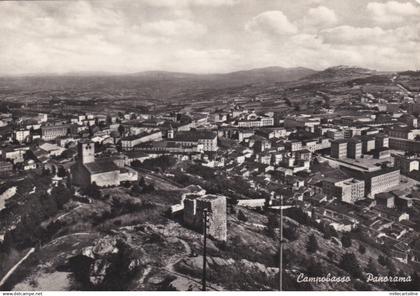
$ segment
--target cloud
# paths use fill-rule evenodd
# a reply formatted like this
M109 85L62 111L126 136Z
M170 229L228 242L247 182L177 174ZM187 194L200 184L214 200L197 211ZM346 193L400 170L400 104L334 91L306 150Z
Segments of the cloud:
M346 25L336 27L322 30L320 34L327 43L338 44L357 44L376 43L379 41L384 40L383 38L387 36L387 32L383 29L379 27L354 27Z
M306 16L304 17L305 25L314 27L319 28L329 27L337 23L338 20L334 10L331 9L324 6L319 6L315 8L310 8Z
M420 68L420 24L419 5L413 0L383 1L373 0L368 9L361 11L361 5L368 0L355 0L351 4L346 0L295 0L291 3L284 1L224 0L115 0L111 1L0 1L0 73L91 71L135 72L145 70L162 70L196 72L223 72L249 68L279 65L288 67L303 66L319 69L338 64L349 64L383 70L396 69L404 70Z
M418 17L420 17L420 7L416 6L411 2L403 2L389 1L384 3L378 2L370 2L367 6L367 10L371 15L374 21L378 23L387 24L387 23L391 24L400 23L406 22L412 20L418 20Z
M145 24L141 26L141 31L148 34L163 36L167 37L184 36L199 36L204 34L207 30L206 26L187 20L180 19L176 20L162 20L154 22L145 23Z
M140 2L150 6L159 7L177 8L191 6L204 6L211 7L228 6L232 6L237 4L241 1L239 0L140 0Z
M297 27L292 23L289 20L285 14L281 11L277 10L275 11L267 11L260 14L252 18L245 26L247 31L264 33L264 34L281 36L286 35L296 34L298 31Z

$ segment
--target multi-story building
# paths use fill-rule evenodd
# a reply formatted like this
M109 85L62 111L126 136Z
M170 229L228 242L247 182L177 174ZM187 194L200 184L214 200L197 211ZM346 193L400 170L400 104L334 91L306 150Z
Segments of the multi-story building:
M217 151L218 147L217 140L217 134L213 132L209 131L199 130L192 130L194 131L176 133L173 139L168 139L168 142L172 142L181 144L183 146L187 147L191 146L195 146L200 143L203 147L203 151Z
M160 131L152 131L154 132L146 133L148 132L141 133L137 135L132 135L121 139L121 145L122 149L126 151L131 150L137 145L141 144L142 143L153 141L157 141L162 140L162 132Z
M375 138L371 136L363 136L361 137L362 147L362 153L367 153L375 149Z
M314 118L306 116L289 116L285 118L284 123L284 127L287 128L301 128L311 130L309 131L314 132L316 126L320 125L320 119L318 118Z
M251 129L240 129L238 132L238 141L241 142L245 139L250 137L254 135L255 133L255 131Z
M263 116L259 116L254 113L251 113L243 119L239 119L237 122L237 126L240 127L248 128L253 127L258 127L273 126L274 124L274 119L273 117Z
M363 176L365 183L365 195L373 199L376 194L389 191L394 187L398 186L400 183L400 170L395 168L389 168L371 172L365 173Z
M62 137L67 136L69 129L69 125L48 125L50 126L45 126L41 127L41 138L46 141L54 140L55 139L59 137Z
M6 160L10 161L14 164L20 163L24 161L25 154L26 154L29 149L29 147L28 146L25 146L21 147L7 147L3 149L2 150L2 156L3 160Z
M287 150L292 152L297 151L302 149L302 141L292 140L285 143L285 146Z
M336 140L331 142L331 157L339 159L342 159L347 157L347 151L348 141L343 139L339 139L341 140Z
M388 136L384 134L379 134L375 136L375 147L376 149L381 148L389 148L389 136Z
M351 138L356 136L360 136L362 134L363 128L360 128L352 127L344 130L344 138L346 139Z
M389 138L389 148L396 150L401 150L407 152L409 152L420 153L420 141L410 140L405 139L401 138Z
M412 129L408 127L394 127L396 128L389 129L388 132L389 137L394 138L398 138L410 140L414 140L416 137L420 135L420 129Z
M407 109L408 109L408 113L411 114L420 114L420 103L419 103L415 102L417 103L412 103L408 104Z
M22 129L14 131L13 135L13 139L18 142L21 143L25 142L28 138L30 135L30 131L25 129Z
M12 163L5 161L1 161L0 159L0 175L2 175L12 171L13 170L13 166Z
M344 139L344 131L340 130L329 130L326 132L326 136L331 139L334 140L340 139Z
M343 180L337 180L328 178L323 181L323 191L327 196L339 198L342 201L348 203L353 203L359 200L364 198L365 192L365 183L364 181L351 178Z
M395 206L395 198L391 193L385 192L383 193L378 193L375 197L376 203L387 208L394 208Z
M353 138L348 141L347 152L347 157L349 158L356 159L361 157L362 155L362 143L359 139Z
M392 154L394 158L394 167L400 170L401 174L406 175L407 175L411 172L417 170L418 172L419 168L419 164L420 160L418 158L413 155L412 156L408 155L404 155Z

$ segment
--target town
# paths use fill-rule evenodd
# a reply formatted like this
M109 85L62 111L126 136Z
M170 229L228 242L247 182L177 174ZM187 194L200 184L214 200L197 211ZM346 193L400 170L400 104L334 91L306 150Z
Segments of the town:
M203 249L207 250L207 287L211 290L259 289L268 290L279 289L279 280L287 290L317 290L321 287L295 281L300 273L315 276L327 270L336 276L350 275L353 279L347 283L329 283L322 287L329 290L348 290L415 289L420 282L398 283L365 283L366 273L397 276L403 274L416 278L420 259L420 127L418 121L420 110L420 90L396 81L408 76L391 74L389 81L397 86L380 91L369 83L363 85L348 100L334 101L341 94L315 95L324 101L319 109L290 108L286 111L263 108L265 100L262 96L228 100L223 96L224 105L197 103L201 107L186 110L184 103L177 110L158 110L154 107L112 111L112 107L82 106L70 110L58 102L5 100L1 107L0 216L0 275L5 289L51 289L51 283L60 284L53 289L87 289L200 290L202 286ZM20 273L6 274L26 255L30 257L19 265ZM291 90L300 88L292 83L281 96L284 101ZM337 68L333 71L349 71L349 68ZM203 235L208 237L207 245L203 245Z

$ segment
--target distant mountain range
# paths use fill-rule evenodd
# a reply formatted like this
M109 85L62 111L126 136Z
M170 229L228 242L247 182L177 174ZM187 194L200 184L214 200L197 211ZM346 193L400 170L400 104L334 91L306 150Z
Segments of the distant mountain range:
M305 80L317 81L322 80L338 80L345 79L358 78L381 74L383 74L386 72L379 72L375 70L372 70L364 68L347 66L340 65L340 66L331 67L304 77L302 78Z
M303 83L351 80L373 76L394 75L390 72L380 72L363 68L347 66L336 66L319 71L301 67L292 68L276 67L270 67L239 71L228 73L206 74L200 74L160 71L147 71L134 73L79 72L60 74L38 74L0 77L0 89L7 90L28 90L91 89L134 89L138 90L143 89L157 90L161 94L172 95L186 90L219 89L259 84L260 85L278 83ZM415 74L420 72L412 72Z
M256 68L256 69L237 71L228 73L200 74L178 72L162 71L146 71L126 74L122 73L92 72L76 72L61 74L57 76L82 76L86 77L93 76L120 76L137 77L143 80L201 80L216 81L220 80L227 81L234 84L247 84L254 83L277 82L281 82L298 80L312 74L318 73L317 71L307 68L300 67L290 68L278 67L274 67ZM51 73L45 76L52 76ZM45 75L39 74L38 77Z
M94 72L76 72L61 74L37 74L14 76L7 76L0 78L0 87L7 85L12 88L33 89L50 89L95 87L95 86L107 88L142 88L146 87L166 89L207 89L212 88L216 89L254 84L284 82L299 80L309 75L316 74L315 70L304 68L293 68L270 67L228 73L212 74L198 74L160 71L148 71L128 74L118 73Z

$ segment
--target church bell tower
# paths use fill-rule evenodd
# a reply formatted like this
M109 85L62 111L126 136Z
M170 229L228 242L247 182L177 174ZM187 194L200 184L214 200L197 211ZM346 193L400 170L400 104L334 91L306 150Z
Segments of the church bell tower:
M78 145L78 154L79 162L81 162L83 164L87 163L91 163L95 161L95 150L94 143L92 142L79 142Z

